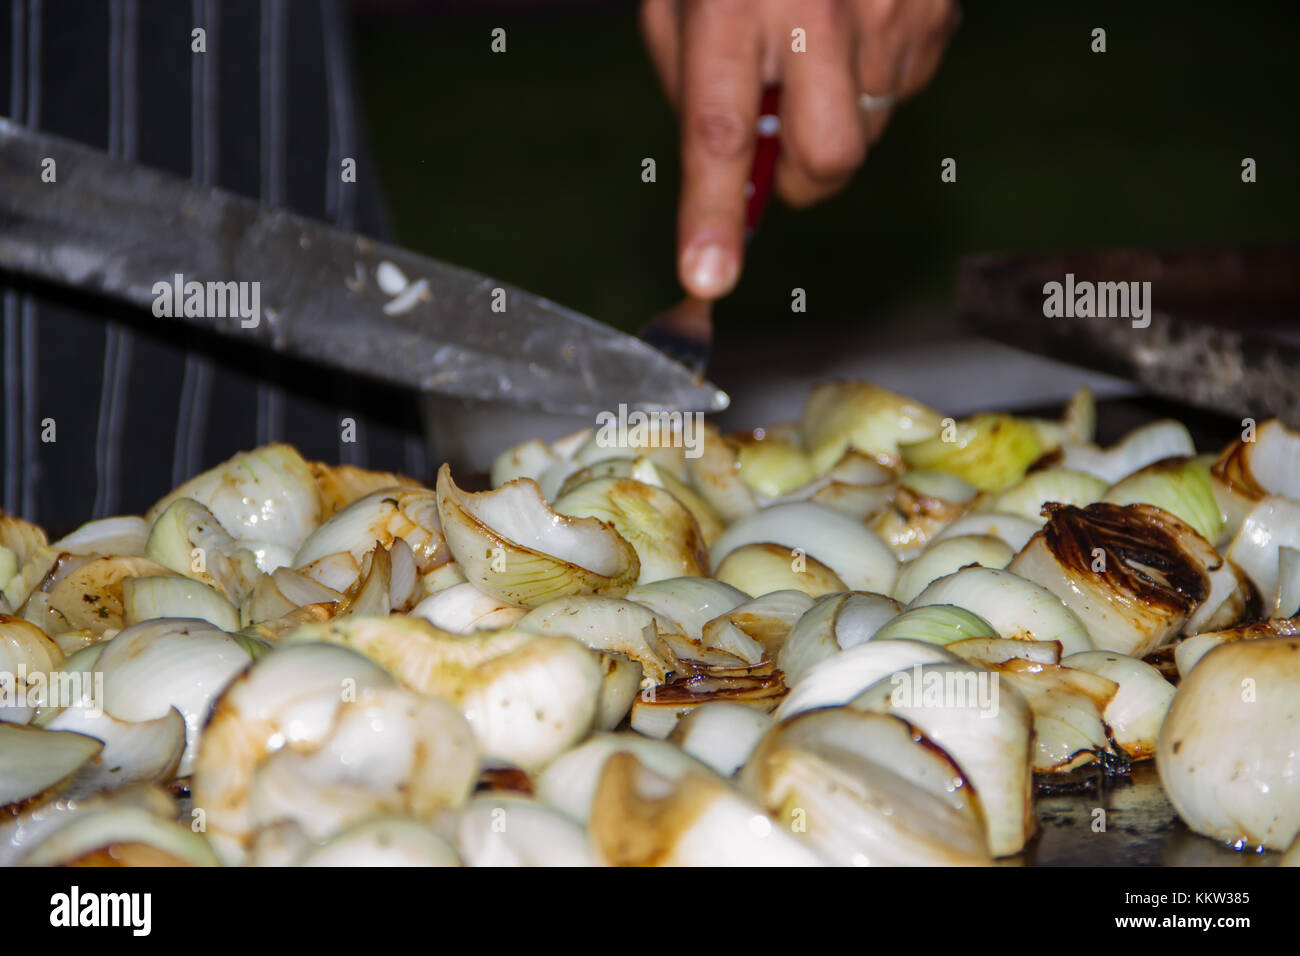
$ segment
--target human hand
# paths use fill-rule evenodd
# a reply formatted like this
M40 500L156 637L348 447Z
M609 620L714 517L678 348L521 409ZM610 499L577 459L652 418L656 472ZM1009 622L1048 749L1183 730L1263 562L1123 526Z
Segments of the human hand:
M678 215L678 273L684 288L697 298L712 299L729 293L738 278L742 261L747 183L752 161L761 92L764 86L781 83L781 153L776 172L775 188L786 202L798 208L825 198L844 188L888 123L893 103L915 94L932 79L960 15L955 0L644 0L640 17L650 54L667 94L680 115L683 182Z

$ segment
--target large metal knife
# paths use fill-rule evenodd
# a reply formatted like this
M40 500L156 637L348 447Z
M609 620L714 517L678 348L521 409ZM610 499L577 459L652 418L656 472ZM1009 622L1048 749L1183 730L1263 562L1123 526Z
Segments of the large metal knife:
M588 416L626 404L631 408L716 411L728 405L726 394L641 341L504 282L213 189L0 119L0 269L108 297L152 311L163 283L257 283L261 314L256 324L238 314L177 316L158 320L191 322L263 347L425 392L473 402L495 402L573 416Z

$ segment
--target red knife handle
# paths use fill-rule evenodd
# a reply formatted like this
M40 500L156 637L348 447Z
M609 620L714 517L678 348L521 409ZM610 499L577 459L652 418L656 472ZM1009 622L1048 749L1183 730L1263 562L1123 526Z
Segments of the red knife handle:
M747 241L752 237L762 216L772 189L775 169L780 150L780 128L779 109L781 89L778 85L764 87L761 100L754 157L747 189L746 232L745 236Z

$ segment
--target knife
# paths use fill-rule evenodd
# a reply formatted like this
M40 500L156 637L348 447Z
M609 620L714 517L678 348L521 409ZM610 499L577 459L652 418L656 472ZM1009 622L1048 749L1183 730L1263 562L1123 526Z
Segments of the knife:
M0 119L0 269L173 315L158 321L187 321L255 345L435 395L586 417L619 407L716 412L729 404L725 393L633 337L498 280L133 163ZM186 290L197 291L213 308L185 315ZM248 310L234 310L222 290L238 291Z

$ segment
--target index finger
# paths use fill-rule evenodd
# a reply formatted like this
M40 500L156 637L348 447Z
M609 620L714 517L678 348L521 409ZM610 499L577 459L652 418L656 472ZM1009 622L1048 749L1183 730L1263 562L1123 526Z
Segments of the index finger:
M690 295L712 300L730 291L739 275L746 210L746 189L754 150L761 89L761 37L746 3L733 0L695 0L685 3L682 45L682 146L683 180L678 219L678 269L681 282Z

